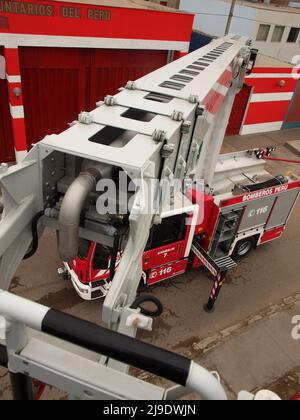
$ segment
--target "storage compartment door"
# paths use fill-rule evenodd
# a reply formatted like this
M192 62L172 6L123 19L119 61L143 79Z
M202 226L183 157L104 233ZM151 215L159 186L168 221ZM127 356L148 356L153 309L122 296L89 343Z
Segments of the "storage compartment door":
M266 229L269 230L281 226L286 225L289 216L297 199L299 194L299 190L297 189L282 194L278 197L270 218L267 225Z
M276 197L272 196L272 197L265 198L261 200L251 202L245 206L241 223L238 232L243 232L253 228L257 228L263 226L267 223L275 202Z

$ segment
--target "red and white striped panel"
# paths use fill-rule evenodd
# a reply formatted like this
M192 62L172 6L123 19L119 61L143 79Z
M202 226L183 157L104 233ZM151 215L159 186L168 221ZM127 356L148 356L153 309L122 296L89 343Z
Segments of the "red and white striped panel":
M241 134L251 134L255 133L280 130L281 129L296 88L300 75L299 69L295 70L292 68L257 68L246 80L247 84L253 87L243 125Z
M205 106L207 111L212 115L210 116L215 116L219 112L222 105L224 101L230 87L231 86L233 74L232 73L232 69L228 67L221 76L217 82L203 101L203 105Z
M12 121L16 159L19 161L26 155L27 149L26 133L25 128L24 111L22 94L21 81L20 68L18 50L17 48L5 48L6 72L6 76L8 84L8 88L9 104ZM20 96L16 94L15 89L20 89Z

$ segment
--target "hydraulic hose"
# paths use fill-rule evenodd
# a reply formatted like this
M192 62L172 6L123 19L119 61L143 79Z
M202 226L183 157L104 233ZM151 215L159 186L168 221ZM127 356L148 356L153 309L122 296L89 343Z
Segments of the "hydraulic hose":
M100 174L98 170L92 168L81 173L73 182L68 189L62 203L59 216L59 253L62 260L66 262L70 261L76 258L79 248L79 233L80 219L82 211L90 193L95 191L97 182L100 178Z
M250 185L245 185L242 187L244 191L249 192L253 192L261 189L270 188L276 186L281 185L285 183L285 179L280 177L278 177L261 183Z
M41 217L44 216L44 209L36 214L32 220L31 224L32 234L32 243L31 250L24 255L23 260L26 260L32 257L36 252L38 248L39 243L38 230L38 223Z
M1 345L0 346L0 366L6 368L8 367L8 361L7 350L5 346Z
M140 308L143 315L153 317L159 317L163 312L163 306L159 299L151 295L144 295L136 298L136 299L131 306L132 309L135 309ZM152 311L144 308L140 305L147 302L153 303L156 307L156 310Z

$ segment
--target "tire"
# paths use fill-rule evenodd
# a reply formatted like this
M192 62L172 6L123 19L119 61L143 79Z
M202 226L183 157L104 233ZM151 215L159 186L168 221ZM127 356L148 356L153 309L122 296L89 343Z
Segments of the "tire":
M249 254L251 252L255 245L255 240L253 237L249 237L239 241L236 245L232 254L232 257L237 259L242 258Z

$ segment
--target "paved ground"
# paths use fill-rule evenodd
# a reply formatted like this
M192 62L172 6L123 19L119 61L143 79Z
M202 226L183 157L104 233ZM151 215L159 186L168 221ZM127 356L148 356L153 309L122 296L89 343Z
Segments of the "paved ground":
M296 340L292 335L293 325L292 320L295 316L300 314L300 293L292 303L292 299L287 300L279 305L273 306L259 314L248 319L246 323L238 324L222 332L214 343L206 343L206 348L199 360L203 365L218 371L222 378L230 396L236 397L240 390L244 389L251 390L258 390L264 388L272 389L280 394L281 398L292 398L300 389L300 380L294 381L294 387L282 387L277 389L273 386L268 387L271 381L285 376L287 372L291 372L300 366L300 340Z
M286 143L286 147L294 153L299 156L300 154L300 140L295 140L297 141L290 141Z
M283 400L288 400L292 398L296 400L300 400L300 395L299 391L300 385L300 366L295 368L288 372L283 376L269 384L266 385L266 388L274 392L278 395L280 395Z
M300 207L299 201L290 220L289 229L281 239L259 248L252 254L243 260L235 270L231 273L218 301L216 311L209 315L202 310L202 305L206 302L212 286L210 277L200 269L156 287L152 290L153 294L161 299L165 308L164 314L155 322L153 333L140 333L140 338L171 350L193 357L212 369L218 368L232 397L240 388L250 390L267 386L285 383L285 374L293 375L294 370L300 365L300 341L290 342L292 314L300 313L300 285L299 281L300 265L300 225L299 221ZM99 322L101 311L101 302L82 302L71 286L60 279L56 273L60 263L57 255L55 234L48 231L42 239L38 253L30 260L22 263L15 277L11 288L12 292L94 322ZM269 134L227 138L223 151L233 151L275 144L279 150L273 155L295 159L295 155L284 146L287 141L300 140L300 130L289 130ZM293 170L300 173L300 167L293 165L270 163L267 168L275 175ZM6 372L0 369L0 399L9 398L10 392ZM52 390L46 394L46 398L63 398L63 395ZM140 376L154 380L148 375L143 375L139 372L134 373Z

